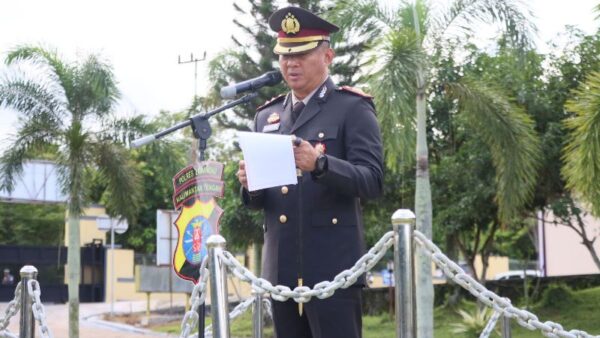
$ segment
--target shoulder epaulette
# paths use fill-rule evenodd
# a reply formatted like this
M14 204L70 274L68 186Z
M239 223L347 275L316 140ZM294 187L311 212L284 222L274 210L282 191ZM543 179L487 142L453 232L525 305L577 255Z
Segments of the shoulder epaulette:
M342 86L337 88L337 90L343 91L346 92L366 98L372 99L373 97L372 95L368 94L361 90L360 89L348 86Z
M261 110L279 101L287 95L285 94L281 94L281 95L274 97L267 101L262 105L257 108L257 111Z

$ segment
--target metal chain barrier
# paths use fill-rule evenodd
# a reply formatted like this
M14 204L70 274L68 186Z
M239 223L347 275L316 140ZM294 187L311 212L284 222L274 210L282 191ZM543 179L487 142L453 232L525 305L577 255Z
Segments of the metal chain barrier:
M491 317L486 325L486 326L480 335L479 338L488 338L493 331L495 327L497 322L501 315L501 313L499 312L494 311L493 315Z
M414 233L415 240L440 269L442 269L445 275L467 290L480 301L497 312L508 318L515 319L522 326L532 331L537 329L541 330L542 334L547 337L557 338L557 337L580 338L600 338L600 336L593 336L584 331L576 330L566 331L560 324L549 321L544 322L540 322L537 316L528 311L521 309L512 306L510 302L490 291L470 276L457 264L444 255L439 248L424 235L420 232L415 230Z
M27 284L27 289L32 301L32 309L34 317L38 325L41 337L48 338L52 338L53 336L50 330L47 325L46 318L45 310L40 298L41 294L41 289L38 281L34 279L30 279Z
M5 314L4 318L0 319L0 337L3 338L5 337L10 338L17 338L17 336L9 332L7 329L11 319L13 317L17 314L20 308L21 296L22 288L22 284L20 281L15 288L15 296L13 300L9 302L8 306L5 310Z
M209 271L207 267L208 257L206 256L203 260L200 269L200 275L201 277L198 283L194 287L192 292L191 299L192 305L189 311L187 311L182 320L180 338L186 338L190 335L191 331L197 327L199 318L198 311L199 306L205 302L206 292L206 287L209 275Z
M285 301L291 298L298 303L307 303L313 296L322 299L332 296L335 291L340 288L347 288L355 283L360 276L372 269L375 264L381 259L389 248L393 245L394 237L393 230L383 236L366 254L359 259L351 269L347 269L336 275L333 281L324 281L316 284L313 289L306 286L301 286L295 287L293 291L289 287L281 285L274 286L268 281L262 278L257 277L240 263L236 259L231 253L224 251L220 256L221 261L228 267L231 272L241 280L250 283L254 289L263 292L269 292L272 298L278 301Z

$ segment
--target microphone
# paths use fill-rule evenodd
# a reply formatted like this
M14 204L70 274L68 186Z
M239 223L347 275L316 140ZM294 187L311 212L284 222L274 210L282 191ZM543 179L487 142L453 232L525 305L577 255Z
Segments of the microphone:
M225 99L229 99L234 97L238 94L247 91L254 91L264 86L273 86L277 84L282 81L282 76L280 71L270 71L258 77L251 79L235 84L231 85L221 88L220 93L221 97Z

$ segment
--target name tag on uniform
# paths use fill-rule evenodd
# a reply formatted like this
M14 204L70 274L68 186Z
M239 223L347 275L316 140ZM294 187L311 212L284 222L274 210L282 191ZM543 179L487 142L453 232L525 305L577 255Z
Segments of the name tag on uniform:
M275 123L273 124L269 124L264 126L262 132L268 132L277 131L279 129L280 125L280 123Z

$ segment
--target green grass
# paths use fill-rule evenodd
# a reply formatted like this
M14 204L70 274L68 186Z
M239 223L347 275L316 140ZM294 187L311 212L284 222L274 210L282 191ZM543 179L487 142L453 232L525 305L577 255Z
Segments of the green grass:
M537 315L541 322L552 321L561 324L565 330L580 329L593 335L600 334L600 287L588 289L574 292L574 298L571 306L567 308L552 308L539 305L533 306L529 311ZM363 316L363 338L395 338L395 325L388 314L378 316ZM452 324L461 321L461 317L453 310L443 307L439 307L434 310L434 330L435 338L472 338L451 332ZM246 313L232 322L231 327L232 337L241 338L252 337L252 324L250 312ZM512 338L523 338L544 337L539 330L531 331L520 326L515 320L511 320ZM153 329L157 331L176 333L180 333L180 323L175 323ZM464 302L460 308L471 311L476 308L474 302ZM266 327L264 338L273 338L273 333L272 327ZM211 320L207 318L207 326ZM499 335L492 335L492 337L499 337Z

